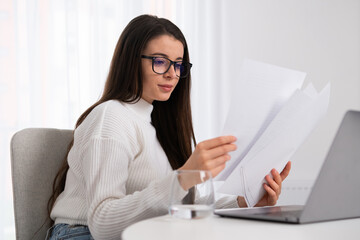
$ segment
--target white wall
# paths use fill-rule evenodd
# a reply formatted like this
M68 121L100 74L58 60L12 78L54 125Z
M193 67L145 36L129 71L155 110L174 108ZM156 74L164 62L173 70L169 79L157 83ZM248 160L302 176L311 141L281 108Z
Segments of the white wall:
M220 49L214 50L219 52L219 68L217 68L219 79L219 90L216 97L203 92L205 99L202 104L207 102L215 108L213 116L219 123L223 123L225 118L222 108L229 102L229 97L226 93L236 79L238 69L245 57L307 72L305 83L312 82L318 90L322 89L327 82L331 82L331 96L328 114L298 151L293 158L293 168L288 180L290 186L292 181L298 184L298 180L311 181L315 179L323 161L343 115L347 109L360 109L360 1L353 0L243 0L241 1L223 1L218 10L219 14L219 26L213 25L218 29L219 35ZM221 132L218 124L212 130L203 126L208 120L208 116L194 112L195 126L200 140ZM194 83L194 92L199 92L198 86Z

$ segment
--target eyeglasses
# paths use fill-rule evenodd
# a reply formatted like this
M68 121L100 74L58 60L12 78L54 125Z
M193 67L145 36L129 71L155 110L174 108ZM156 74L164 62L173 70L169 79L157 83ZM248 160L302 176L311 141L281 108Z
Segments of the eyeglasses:
M190 70L192 66L192 64L188 62L178 61L173 61L165 57L159 57L142 55L141 58L150 59L152 60L152 69L155 73L160 74L164 74L168 72L172 64L174 67L174 69L177 77L183 78L187 76L190 72Z

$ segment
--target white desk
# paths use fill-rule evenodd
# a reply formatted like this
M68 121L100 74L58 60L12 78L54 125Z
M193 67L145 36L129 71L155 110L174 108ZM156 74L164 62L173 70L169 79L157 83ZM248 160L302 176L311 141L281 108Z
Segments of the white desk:
M155 240L184 240L199 239L212 240L241 239L272 239L281 240L312 239L316 240L323 239L345 240L353 239L360 240L360 218L327 222L306 224L303 225L246 220L223 218L216 216L204 219L185 220L172 218L171 216L167 215L142 221L132 225L125 230L122 236L123 240L140 240L144 239Z

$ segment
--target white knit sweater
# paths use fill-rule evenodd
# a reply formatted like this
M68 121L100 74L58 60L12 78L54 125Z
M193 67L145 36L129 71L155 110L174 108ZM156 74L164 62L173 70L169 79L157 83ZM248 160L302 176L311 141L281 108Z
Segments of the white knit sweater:
M88 225L92 236L96 239L120 239L122 231L131 224L144 219L166 214L168 210L171 182L175 179L175 175L162 148L157 139L155 130L151 123L152 105L142 99L133 105L113 100L101 104L92 111L75 131L74 138L74 144L68 156L69 169L67 175L65 189L58 198L51 213L51 217L57 223L77 224ZM238 207L235 196L219 199L216 207ZM183 198L186 193L178 183L176 194L179 199Z

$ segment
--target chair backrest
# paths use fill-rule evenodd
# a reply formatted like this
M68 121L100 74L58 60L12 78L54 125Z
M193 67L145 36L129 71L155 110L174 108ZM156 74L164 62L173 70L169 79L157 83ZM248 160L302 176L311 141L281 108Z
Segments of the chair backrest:
M69 130L50 129L42 128L30 128L19 131L13 135L11 142L11 162L13 191L15 220L16 240L31 239L45 239L47 230L50 226L49 220L33 238L34 235L43 224L47 217L47 206L48 200L52 193L52 186L54 178L60 167L67 153L68 147L72 139L72 135L73 131Z

